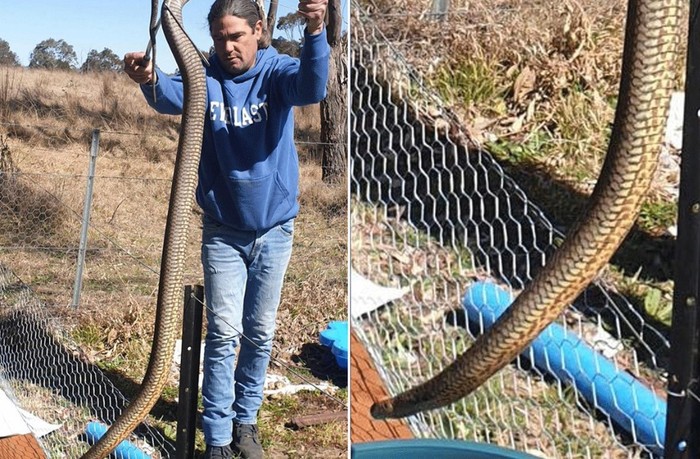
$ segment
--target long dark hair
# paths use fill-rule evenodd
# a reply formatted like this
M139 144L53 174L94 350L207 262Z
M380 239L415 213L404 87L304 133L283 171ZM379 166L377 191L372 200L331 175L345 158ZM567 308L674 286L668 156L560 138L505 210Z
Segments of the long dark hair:
M211 34L211 26L214 21L230 15L244 19L253 30L258 20L262 21L263 27L262 35L258 41L258 48L267 48L271 42L270 34L267 28L267 21L263 14L261 8L256 0L216 0L212 5L207 18Z

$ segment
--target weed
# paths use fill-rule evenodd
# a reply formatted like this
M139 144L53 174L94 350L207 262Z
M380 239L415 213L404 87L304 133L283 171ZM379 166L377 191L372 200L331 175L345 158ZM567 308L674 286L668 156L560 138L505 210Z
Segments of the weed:
M532 164L542 160L549 152L551 146L546 139L547 135L544 131L539 131L530 136L527 142L515 142L504 139L499 139L485 143L485 146L496 158L507 163L522 165Z
M677 205L675 201L666 201L658 199L648 199L642 206L638 221L639 225L645 230L654 233L662 233L668 228L675 224L677 217Z
M588 93L577 91L571 91L567 96L559 101L552 116L552 120L555 124L553 130L553 138L557 139L552 153L561 158L565 167L585 172L590 178L591 172L599 170L607 150L607 144L611 129L611 124L614 114L613 108L609 105L595 92Z
M16 172L16 167L12 158L10 149L7 142L7 138L1 135L0 136L0 175L6 174L8 175L12 174Z
M16 85L15 79L16 73L11 71L10 68L4 67L1 75L0 76L0 121L6 122L9 120L9 116L12 111L11 102L15 99Z
M103 338L101 329L94 324L87 324L76 328L71 335L75 342L88 348L103 348Z
M502 115L503 112L497 113L505 107L493 102L502 98L504 91L498 84L498 79L494 77L497 70L493 64L479 61L463 60L459 60L455 62L441 65L430 78L432 83L442 98L450 103L459 103L467 106L480 105L488 102L493 109L495 115Z

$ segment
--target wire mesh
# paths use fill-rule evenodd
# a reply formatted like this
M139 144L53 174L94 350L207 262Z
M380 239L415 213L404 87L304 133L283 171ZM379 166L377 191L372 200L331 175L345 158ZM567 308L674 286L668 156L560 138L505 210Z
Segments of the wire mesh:
M5 266L0 267L0 378L3 392L27 413L31 413L49 423L56 425L58 429L40 438L40 442L46 455L51 458L78 457L87 451L86 430L89 421L111 424L127 403L125 398L79 346L65 336L65 327L55 314L61 314L43 302ZM161 432L143 423L131 440L133 444L151 457L169 457L174 451L170 440L166 439ZM27 426L35 425L27 419ZM17 457L25 457L18 453Z
M354 318L353 325L393 395L432 377L465 350L485 326L485 316L460 307L466 291L477 282L493 283L514 296L534 277L563 236L485 149L471 141L449 109L425 86L396 45L385 37L362 5L353 2L351 62L351 116L352 268L379 285L408 289L406 296ZM445 437L493 443L546 457L637 457L658 454L662 448L665 395L664 367L670 348L665 332L646 320L642 312L616 291L615 285L591 284L557 322L566 335L564 342L552 342L552 335L542 334L545 347L558 349L558 355L539 361L531 348L468 397L448 407L408 418L413 432L417 437ZM595 351L595 365L608 360L616 370L610 375L584 375L565 366L565 372L557 371L572 347L571 339L580 339ZM612 385L630 386L608 404L586 388L608 377ZM637 384L650 389L659 411L649 419L637 396ZM621 416L622 398L631 398L633 407ZM650 435L640 438L640 424L649 425ZM353 299L363 294L353 291Z
M89 144L79 142L56 149L33 147L3 139L5 161L0 173L0 325L0 378L5 392L11 396L17 406L60 428L38 439L48 457L79 457L88 447L87 425L94 420L109 426L128 402L121 392L134 393L145 370L154 318L162 242L170 190L171 160L155 148L121 152L115 147L127 148L134 143L130 133L105 132L102 136L101 148L98 155L80 304L72 306L72 300L88 168ZM151 457L171 457L174 453L174 433L151 420L141 426L129 441ZM186 262L186 283L201 283L198 238L191 237ZM196 234L200 215L193 211L191 227ZM169 385L177 386L178 376L174 366ZM164 150L176 140L164 138ZM45 142L57 141L55 134L46 136ZM120 381L119 389L110 381Z

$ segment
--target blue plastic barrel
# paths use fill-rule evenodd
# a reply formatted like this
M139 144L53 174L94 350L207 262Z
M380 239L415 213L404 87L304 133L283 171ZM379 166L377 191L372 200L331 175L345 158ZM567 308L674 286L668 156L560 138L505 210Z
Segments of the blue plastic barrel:
M150 459L151 456L148 455L136 446L124 439L114 450L112 453L112 457L119 459ZM106 425L98 422L89 422L86 428L85 433L89 444L92 445L96 443L106 432L108 428Z
M663 451L667 408L666 402L632 375L622 369L618 369L612 361L596 351L576 334L569 331L557 323L552 323L520 354L527 358L539 369L555 376L560 380L573 384L584 398L601 409L642 444L659 454ZM490 282L475 282L466 292L462 302L470 322L477 324L482 323L485 329L490 328L497 319L508 307L512 300L509 292Z

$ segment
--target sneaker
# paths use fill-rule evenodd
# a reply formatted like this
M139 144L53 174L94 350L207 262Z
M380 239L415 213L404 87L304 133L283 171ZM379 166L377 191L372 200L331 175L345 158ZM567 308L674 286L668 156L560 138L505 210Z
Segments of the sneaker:
M234 424L233 433L233 451L238 454L241 459L263 459L263 450L259 440L258 434L257 425L253 424Z
M225 446L207 446L206 450L204 454L203 459L231 459L234 457L230 444Z

